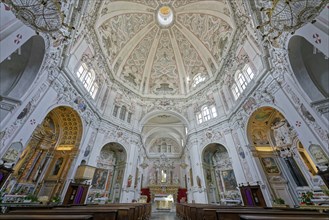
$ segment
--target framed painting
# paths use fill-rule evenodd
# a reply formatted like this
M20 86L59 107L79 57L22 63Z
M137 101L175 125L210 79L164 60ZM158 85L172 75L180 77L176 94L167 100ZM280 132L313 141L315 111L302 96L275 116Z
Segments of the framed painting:
M105 188L106 181L108 176L108 171L107 169L103 169L97 168L93 177L92 181L92 185L93 189L97 189L102 190Z
M234 172L233 170L225 170L221 171L221 173L222 176L225 189L225 191L234 190L236 190L237 184L235 177Z
M261 161L265 171L266 171L267 174L279 174L280 172L280 171L274 159L275 158L269 157L265 157L261 158Z

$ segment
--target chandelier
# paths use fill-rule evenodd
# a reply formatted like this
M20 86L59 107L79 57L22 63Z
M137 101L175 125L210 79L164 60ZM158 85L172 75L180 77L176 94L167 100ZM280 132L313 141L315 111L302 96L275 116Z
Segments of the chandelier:
M1 0L4 4L8 5L18 18L25 24L35 30L37 34L42 33L50 34L51 37L55 40L59 38L69 39L69 32L75 28L64 23L65 14L62 11L62 0ZM66 2L66 0L63 1Z
M275 47L276 39L280 37L282 33L286 32L293 33L305 24L309 22L316 22L313 20L329 1L329 0L272 0L270 1L264 1L264 6L260 10L264 17L264 22L257 26L257 29L261 30L264 39L267 39Z

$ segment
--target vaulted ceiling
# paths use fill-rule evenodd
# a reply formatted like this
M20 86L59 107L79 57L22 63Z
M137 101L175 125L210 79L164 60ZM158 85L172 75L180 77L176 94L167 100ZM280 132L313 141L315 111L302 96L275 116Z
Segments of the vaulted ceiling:
M210 1L182 0L161 0L157 1L145 0L121 1L113 0L103 2L98 12L98 17L94 26L100 47L107 60L112 76L128 88L139 94L154 97L165 95L169 97L183 97L204 87L215 79L223 64L223 59L229 51L235 31L235 25L231 15L230 8L224 0Z

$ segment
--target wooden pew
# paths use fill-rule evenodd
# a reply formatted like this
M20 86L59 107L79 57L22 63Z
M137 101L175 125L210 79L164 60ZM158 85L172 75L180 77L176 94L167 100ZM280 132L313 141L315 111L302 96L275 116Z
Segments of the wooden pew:
M41 220L39 219L48 220L92 220L94 216L90 215L11 215L5 214L7 215L0 215L0 219L13 220Z
M285 216L300 216L300 219L303 219L303 217L316 217L314 216L323 217L328 217L328 215L319 213L320 212L312 211L308 211L308 212L296 210L292 211L286 211L278 209L257 209L243 208L241 209L204 209L204 216L200 219L215 220L240 220L240 215L253 215L274 216L278 216L276 217Z
M260 215L240 215L240 220L328 220L329 218L329 216L306 216L301 214L297 216L285 215L276 216Z
M72 208L58 208L54 209L26 210L14 210L9 212L8 215L48 215L50 219L52 215L65 215L69 216L80 215L92 215L93 219L96 220L132 220L128 218L128 213L129 209L126 208L122 209L116 209L112 208L104 209L84 209L78 208L80 209Z
M94 217L94 219L99 219L103 218L102 216L102 212L110 212L110 210L117 212L116 220L146 220L150 218L151 212L151 204L133 203L121 203L119 204L85 205L76 205L62 206L54 207L51 209L43 209L23 210L19 208L13 209L15 210L10 211L11 214L16 213L14 214L27 213L32 214L32 213L52 215L51 214L67 213L72 214L72 213L87 214L92 214ZM112 218L114 216L111 214ZM49 211L42 211L47 210Z
M151 204L147 203L116 203L112 204L113 203L109 204L93 205L87 205L88 208L89 207L129 207L130 209L134 209L134 220L138 220L149 219L151 214ZM85 207L87 207L86 206L82 206Z
M137 209L135 205L127 204L103 204L101 205L97 205L77 206L73 206L65 208L63 209L70 209L68 210L76 209L85 211L86 210L106 210L111 209L118 210L118 214L117 219L138 220L139 218L138 206ZM58 208L53 208L56 210L61 210L64 208L56 207Z

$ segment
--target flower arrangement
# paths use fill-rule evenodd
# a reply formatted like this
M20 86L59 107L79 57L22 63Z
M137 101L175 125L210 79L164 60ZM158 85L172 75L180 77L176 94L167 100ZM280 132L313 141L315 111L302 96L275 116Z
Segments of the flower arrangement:
M39 202L38 197L36 195L32 194L28 194L25 198L25 200L33 202Z
M309 191L305 193L302 193L301 198L301 205L311 205L315 204L310 200L313 199L313 193Z
M285 201L281 198L279 197L275 199L272 201L276 204L280 205L284 205L285 203Z
M53 196L50 201L53 203L59 203L61 201L61 197L57 194Z

